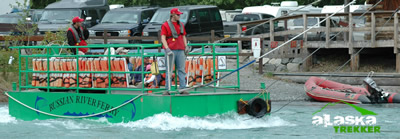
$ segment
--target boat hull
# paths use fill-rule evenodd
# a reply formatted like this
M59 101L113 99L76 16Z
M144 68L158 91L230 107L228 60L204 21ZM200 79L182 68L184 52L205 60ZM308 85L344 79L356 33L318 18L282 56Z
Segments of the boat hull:
M241 99L245 100L249 100L257 96L260 93L198 93L200 94L182 95L173 95L169 96L155 95L151 94L140 96L135 100L117 109L104 114L88 118L95 119L103 117L107 118L109 122L126 122L139 120L161 113L170 113L174 116L203 116L224 113L237 110L237 101ZM83 116L97 113L112 109L138 96L139 94L135 95L123 94L103 94L81 93L53 93L39 92L35 93L29 92L8 92L8 94L22 103L37 110L38 110L52 114L64 116ZM34 111L12 99L9 99L9 112L11 116L24 120L33 120L37 119L42 120L60 118L56 116L51 116Z
M316 77L310 77L305 84L304 88L307 95L312 98L318 101L329 102L336 102L343 101L349 103L355 104L362 103L371 103L371 102L367 96L367 95L371 94L365 88L344 84ZM387 101L382 101L382 103L400 103L400 96L398 93L388 92L389 96Z

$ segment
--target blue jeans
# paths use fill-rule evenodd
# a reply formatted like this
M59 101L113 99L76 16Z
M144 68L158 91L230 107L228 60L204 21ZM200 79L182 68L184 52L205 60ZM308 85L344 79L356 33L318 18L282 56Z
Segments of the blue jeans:
M128 69L129 71L133 71L134 69L133 68L133 64L132 63L128 63ZM131 75L128 77L130 77L128 81L129 81L129 84L131 82L134 76L134 74L132 73L128 74Z
M179 86L180 84L179 88L182 89L186 87L186 81L185 76L186 78L185 66L186 56L184 52L184 50L172 50L172 51L174 55L174 61L172 61L172 57L171 55L169 56L168 57L166 53L165 55L166 59L169 57L170 65L167 64L167 61L165 61L166 65L167 65L167 69L169 68L172 74L173 67L172 69L174 63L175 67L175 70L176 68L179 79ZM168 81L168 75L169 77L167 70L166 72L166 90L170 90L169 89L170 84L169 86L170 81Z

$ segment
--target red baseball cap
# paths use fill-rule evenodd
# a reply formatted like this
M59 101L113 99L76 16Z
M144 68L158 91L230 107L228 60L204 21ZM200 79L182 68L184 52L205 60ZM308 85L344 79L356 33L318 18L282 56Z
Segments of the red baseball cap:
M79 22L83 22L85 20L83 19L78 16L77 16L73 18L72 21L74 23Z
M176 14L179 15L184 13L180 12L178 8L172 8L170 12L170 14Z

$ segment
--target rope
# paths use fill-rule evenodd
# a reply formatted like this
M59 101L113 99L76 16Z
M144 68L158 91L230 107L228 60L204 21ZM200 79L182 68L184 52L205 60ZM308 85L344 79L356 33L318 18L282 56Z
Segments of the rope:
M20 104L34 111L47 115L55 117L64 118L68 118L72 119L83 118L91 117L99 115L113 111L139 98L144 95L147 95L145 94L141 94L122 104L112 109L98 113L93 114L89 115L81 116L71 116L57 115L41 111L33 108L21 102L10 95L6 92L5 91L5 95L7 95L7 96L15 101Z

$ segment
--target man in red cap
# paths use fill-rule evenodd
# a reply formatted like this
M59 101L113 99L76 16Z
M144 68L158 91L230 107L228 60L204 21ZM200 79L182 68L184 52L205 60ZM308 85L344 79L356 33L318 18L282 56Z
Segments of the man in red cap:
M180 12L178 8L173 8L170 12L170 19L165 22L161 27L161 41L166 54L166 58L169 58L169 66L167 63L167 69L169 69L169 71L172 71L172 67L174 63L175 64L179 79L180 84L179 89L182 89L186 87L186 81L185 76L186 78L185 66L186 54L185 50L188 50L187 45L186 32L183 24L179 21L181 13L182 14L184 13ZM166 89L169 90L170 84L171 81L167 80L166 81ZM169 95L169 91L165 91L164 95ZM184 91L179 93L183 94L188 94L188 92ZM168 73L167 71L167 77L169 77ZM171 60L173 59L174 61Z
M82 23L84 20L77 16L72 19L73 24L68 29L67 34L68 44L71 46L87 46L87 44L85 40L89 37L89 33L87 29L82 27ZM78 48L79 52L79 54L83 55L84 54L88 51L88 48ZM76 50L75 49L71 49L74 54L76 54Z

